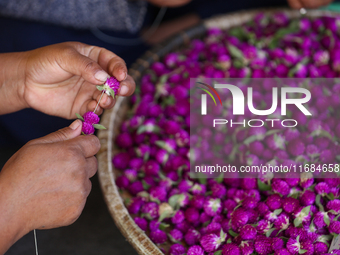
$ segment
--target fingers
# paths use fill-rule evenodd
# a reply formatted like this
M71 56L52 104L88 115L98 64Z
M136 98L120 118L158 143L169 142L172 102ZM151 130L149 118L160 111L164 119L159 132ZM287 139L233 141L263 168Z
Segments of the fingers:
M87 81L93 84L103 84L109 76L97 62L90 58L80 53L81 52L79 49L71 48L67 48L67 50L63 50L62 58L58 62L61 67L66 71L71 73L83 77ZM79 44L76 48L85 47L83 44Z
M86 168L88 174L88 178L89 178L93 177L96 173L98 168L98 165L97 160L95 156L93 156L86 159L86 166L87 170Z
M289 4L291 8L295 9L299 9L303 8L303 6L301 2L299 1L301 0L288 0L288 4Z
M100 144L99 140L96 136L92 135L88 135L84 136L79 136L71 140L70 142L74 143L74 145L79 147L84 157L87 158L94 156L99 150L100 148Z
M50 143L59 142L72 139L79 136L81 134L82 126L82 122L79 120L75 120L70 126L59 130L55 132L41 138L34 140L35 141L41 143Z
M121 83L119 91L119 95L124 96L130 96L134 93L136 85L134 80L133 79L129 74L126 79L123 81Z

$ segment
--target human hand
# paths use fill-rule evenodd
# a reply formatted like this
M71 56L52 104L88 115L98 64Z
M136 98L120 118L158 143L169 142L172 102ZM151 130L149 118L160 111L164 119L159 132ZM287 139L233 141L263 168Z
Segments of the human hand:
M149 2L154 5L160 6L173 7L178 7L186 4L192 1L190 0L146 0Z
M288 0L288 5L289 3L290 7L294 9L307 8L313 9L316 8L330 4L334 0Z
M19 88L19 93L27 106L48 114L74 120L76 112L82 115L88 111L93 111L99 99L101 92L97 90L95 85L99 85L104 83L108 77L108 74L117 78L121 83L119 95L128 96L134 92L135 87L135 83L131 77L127 75L127 68L124 61L119 57L106 49L75 42L67 42L53 45L26 52L26 56L23 61L25 65L25 76L23 86ZM103 109L113 108L115 100L105 94L102 99L96 113L101 114Z
M80 216L91 189L91 183L89 179L97 172L97 161L94 155L98 152L100 145L98 138L92 135L86 136L80 136L82 126L80 120L76 120L68 127L46 136L29 142L8 160L0 173L0 210L1 214L0 221L0 255L11 246L5 247L4 243L7 239L7 244L11 245L25 234L34 229L48 229L68 225L72 223Z

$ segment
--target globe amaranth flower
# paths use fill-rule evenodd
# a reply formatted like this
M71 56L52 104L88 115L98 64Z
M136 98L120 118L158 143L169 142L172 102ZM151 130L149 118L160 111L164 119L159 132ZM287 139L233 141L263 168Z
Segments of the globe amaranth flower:
M328 228L330 233L339 234L340 234L340 222L336 221L332 221L329 226L329 228Z
M211 198L206 200L203 206L205 213L209 215L210 216L214 216L221 213L222 209L221 200L217 198L218 199L216 199Z
M200 239L200 243L203 248L206 252L212 252L218 249L225 240L226 236L223 232L222 232L220 236L215 234L209 234L205 235Z
M232 243L227 243L229 244L224 245L222 251L222 255L241 255L241 251L240 248L236 245Z
M185 255L186 253L186 249L183 245L179 244L174 244L170 247L169 251L169 255Z
M280 196L278 194L274 194L274 195L269 196L266 201L266 205L270 208L268 209L275 210L281 208L282 204L282 200Z
M183 237L183 233L179 230L178 229L174 229L170 231L169 234L169 238L172 242L176 243L182 241Z
M340 212L340 201L339 199L335 199L330 201L329 201L326 206L328 210L332 210L336 212L336 214L339 214Z
M150 238L154 243L159 244L165 243L167 240L167 236L165 232L161 230L158 229L154 231L151 231L149 237L150 235Z
M255 246L255 251L260 255L268 255L272 253L273 252L272 245L272 239L265 236L259 236L255 239L254 248Z
M200 216L199 213L199 211L195 208L191 207L191 208L186 209L185 213L185 217L188 222L193 223L198 221Z
M257 234L256 228L250 225L244 225L244 226L240 228L240 238L243 240L251 240L255 239L255 238Z
M295 211L300 205L299 200L296 199L291 197L286 197L288 198L283 199L282 206L283 210L288 213L291 213Z
M201 237L201 235L196 229L190 228L186 233L184 237L185 242L190 246L194 245L198 243Z
M193 245L195 246L192 246L188 249L187 254L188 255L204 255L204 251L201 246L197 245Z
M148 226L148 224L145 218L136 217L134 220L137 225L144 231L146 231Z
M286 196L288 195L290 191L290 187L289 186L285 181L281 180L275 179L272 184L272 190L276 193L280 194L284 196Z
M237 229L241 227L247 223L249 219L249 217L246 211L240 208L237 208L231 215L231 224L234 229Z

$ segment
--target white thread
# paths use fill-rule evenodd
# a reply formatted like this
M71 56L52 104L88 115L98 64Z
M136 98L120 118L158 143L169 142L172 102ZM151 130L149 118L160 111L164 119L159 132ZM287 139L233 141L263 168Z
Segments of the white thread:
M103 90L99 100L93 112L94 113L95 113L100 102L104 94L105 90Z
M36 255L38 255L38 249L37 242L36 231L35 228L33 232L34 232L35 249L35 251Z

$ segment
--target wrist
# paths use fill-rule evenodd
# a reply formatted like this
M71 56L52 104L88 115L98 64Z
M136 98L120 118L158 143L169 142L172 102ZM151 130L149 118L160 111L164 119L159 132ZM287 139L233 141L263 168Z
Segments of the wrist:
M12 185L8 185L4 184L0 173L0 216L1 214L0 221L0 254L4 254L14 243L30 231L28 227L27 222L24 218L24 210L20 210L18 206L21 202L11 198L13 198L13 193L10 187Z
M28 107L28 106L24 98L25 86L25 74L27 58L28 52L19 52L17 53L6 53L0 54L0 115L20 110Z

